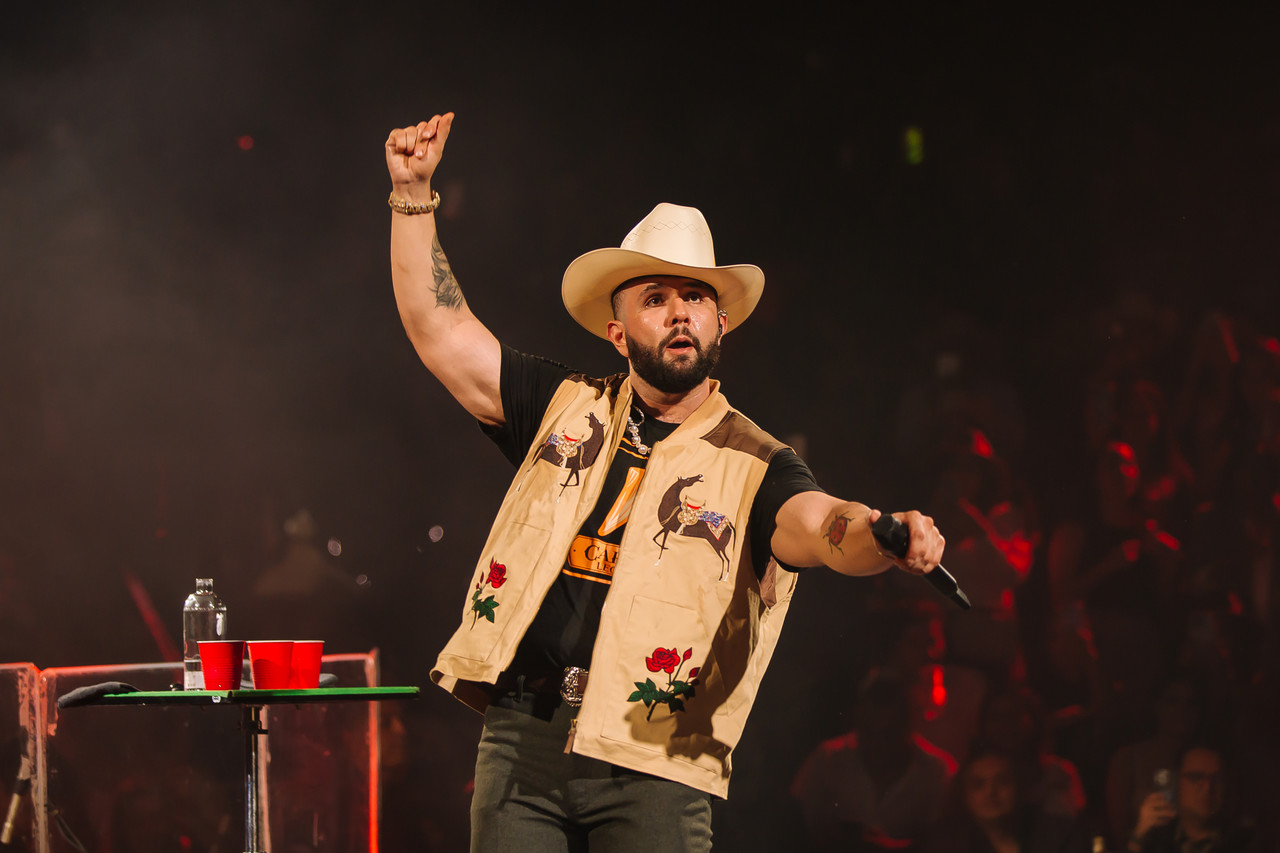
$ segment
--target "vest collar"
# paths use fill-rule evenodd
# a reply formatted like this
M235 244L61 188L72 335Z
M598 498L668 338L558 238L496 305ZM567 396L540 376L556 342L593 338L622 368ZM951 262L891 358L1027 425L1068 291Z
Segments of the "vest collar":
M728 401L720 391L720 382L712 378L708 397L682 422L676 428L668 439L675 438L682 440L699 437L706 434L719 424L730 411ZM623 382L614 414L619 423L625 423L635 393L628 376Z

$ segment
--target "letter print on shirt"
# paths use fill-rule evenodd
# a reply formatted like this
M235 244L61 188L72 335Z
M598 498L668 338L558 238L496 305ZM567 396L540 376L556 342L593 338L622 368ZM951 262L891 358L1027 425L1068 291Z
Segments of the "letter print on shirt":
M570 576L602 583L611 583L620 545L605 540L580 534L576 537L571 545L566 568L562 571ZM624 484L598 529L599 536L606 537L624 527L629 519L639 485L644 475L644 468L630 467L626 472Z

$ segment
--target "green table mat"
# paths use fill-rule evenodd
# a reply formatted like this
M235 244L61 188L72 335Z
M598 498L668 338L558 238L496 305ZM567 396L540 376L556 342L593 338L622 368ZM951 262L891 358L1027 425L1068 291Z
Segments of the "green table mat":
M420 687L385 686L381 687L343 687L308 689L211 691L202 690L144 691L103 695L89 704L106 705L253 705L294 704L335 701L373 701L417 698L420 694Z

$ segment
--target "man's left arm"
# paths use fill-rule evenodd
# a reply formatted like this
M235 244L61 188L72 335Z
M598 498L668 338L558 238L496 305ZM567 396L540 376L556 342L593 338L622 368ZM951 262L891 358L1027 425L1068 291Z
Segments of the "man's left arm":
M921 576L941 563L945 541L931 518L916 511L891 513L908 528L909 544L906 556L900 559L881 552L871 532L871 525L881 516L881 511L857 502L848 501L817 491L806 491L792 496L779 509L771 542L774 557L783 564L796 567L827 566L840 573L853 576L878 574L893 566Z

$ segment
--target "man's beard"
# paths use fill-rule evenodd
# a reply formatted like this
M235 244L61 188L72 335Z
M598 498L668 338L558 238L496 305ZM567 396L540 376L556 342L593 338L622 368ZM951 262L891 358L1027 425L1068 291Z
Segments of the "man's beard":
M694 389L710 376L718 362L720 351L720 334L718 330L715 340L702 349L697 339L687 328L676 328L671 331L656 348L645 348L627 334L626 339L631 364L637 375L658 391L669 394L684 394ZM671 362L664 361L663 356L669 343L681 334L687 337L694 343L691 349L694 358Z

